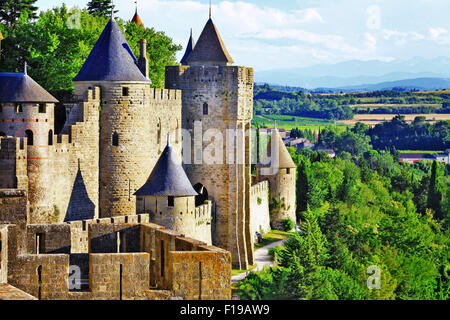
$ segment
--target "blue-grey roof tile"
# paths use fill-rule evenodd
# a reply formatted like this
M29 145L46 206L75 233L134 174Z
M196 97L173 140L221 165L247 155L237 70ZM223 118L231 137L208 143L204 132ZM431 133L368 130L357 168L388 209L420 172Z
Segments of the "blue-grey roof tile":
M116 21L111 16L111 18L84 64L80 71L73 81L145 81L150 82L150 80L143 75L137 64L137 60L127 42Z

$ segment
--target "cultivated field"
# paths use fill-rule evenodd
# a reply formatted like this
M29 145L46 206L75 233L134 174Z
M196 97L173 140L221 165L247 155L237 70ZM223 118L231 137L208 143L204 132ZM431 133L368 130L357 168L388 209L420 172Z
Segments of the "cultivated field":
M361 122L370 125L375 125L381 123L385 121L390 121L397 115L393 114L356 114L353 120L339 121L337 123L353 126L357 122ZM421 116L425 117L427 122L434 123L438 121L445 120L450 120L450 114L412 114L408 115L404 115L406 121L410 123L413 122L416 117Z

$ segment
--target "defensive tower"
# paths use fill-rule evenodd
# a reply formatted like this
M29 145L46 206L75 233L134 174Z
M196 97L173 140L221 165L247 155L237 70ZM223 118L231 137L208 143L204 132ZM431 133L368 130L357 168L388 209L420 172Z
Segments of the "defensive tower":
M245 131L249 132L253 105L253 68L232 66L233 60L227 50L212 19L210 18L192 50L183 61L187 65L166 67L166 88L181 89L183 94L183 128L189 130L192 137L183 143L184 154L183 158L186 172L196 191L200 191L214 203L213 216L213 244L232 252L233 266L244 269L253 263L253 238L250 234L250 191L251 177L250 140Z

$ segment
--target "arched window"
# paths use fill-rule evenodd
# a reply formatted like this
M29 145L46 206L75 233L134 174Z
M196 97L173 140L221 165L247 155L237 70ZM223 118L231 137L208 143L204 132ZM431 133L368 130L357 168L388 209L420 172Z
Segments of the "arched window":
M208 115L208 103L205 102L203 105L203 115Z
M50 130L48 136L48 145L51 146L53 145L53 132L54 131Z
M32 146L34 145L33 132L30 130L26 130L25 133L25 137L27 137L27 144L28 146Z
M23 105L21 104L16 104L16 113L23 113Z
M112 145L114 146L118 146L119 144L119 134L116 132L114 132L112 138Z

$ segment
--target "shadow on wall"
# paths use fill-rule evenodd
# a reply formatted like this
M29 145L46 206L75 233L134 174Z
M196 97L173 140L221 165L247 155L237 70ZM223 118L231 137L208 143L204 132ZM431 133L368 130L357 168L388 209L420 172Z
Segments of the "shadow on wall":
M66 215L64 222L69 222L81 220L87 220L94 219L95 211L95 204L91 201L87 192L83 177L79 166L74 183L71 196Z

